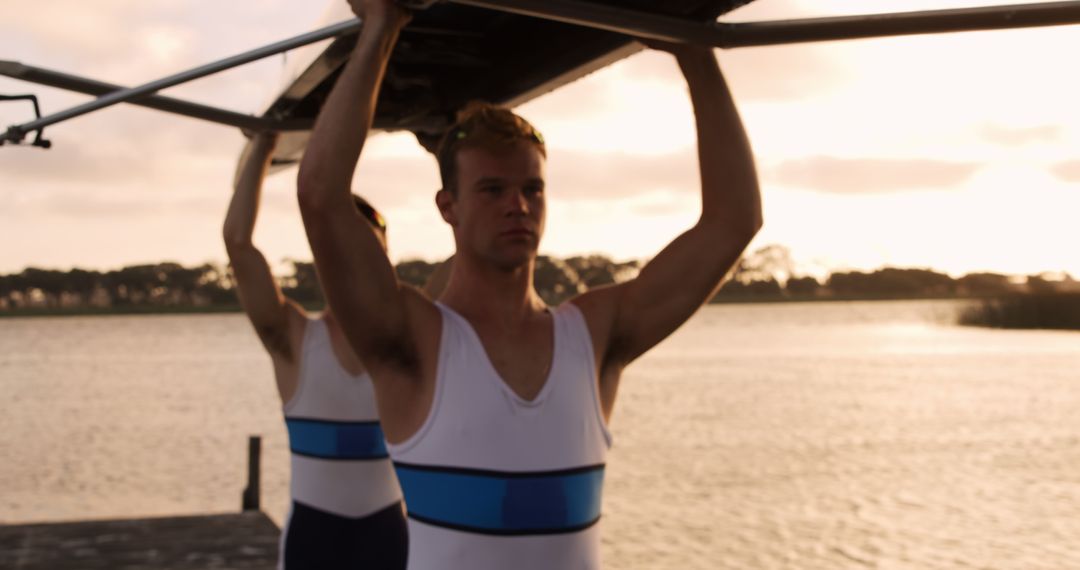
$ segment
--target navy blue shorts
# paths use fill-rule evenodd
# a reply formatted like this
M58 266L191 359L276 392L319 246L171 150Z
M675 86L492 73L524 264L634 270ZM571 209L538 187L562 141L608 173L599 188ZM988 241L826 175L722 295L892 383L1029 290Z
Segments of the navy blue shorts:
M408 542L407 525L401 504L397 503L368 516L360 518L349 518L326 512L294 501L285 539L283 557L285 570L404 570L407 562Z

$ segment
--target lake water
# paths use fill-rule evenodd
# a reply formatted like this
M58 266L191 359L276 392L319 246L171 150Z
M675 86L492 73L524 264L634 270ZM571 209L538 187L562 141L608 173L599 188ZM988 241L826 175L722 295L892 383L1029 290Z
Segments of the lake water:
M616 444L609 458L603 523L606 569L962 569L1080 569L1080 332L975 330L951 324L959 303L939 301L708 306L671 338L627 369L612 424ZM238 511L245 478L247 435L264 435L263 507L279 524L287 509L287 444L268 359L241 315L0 318L0 523Z

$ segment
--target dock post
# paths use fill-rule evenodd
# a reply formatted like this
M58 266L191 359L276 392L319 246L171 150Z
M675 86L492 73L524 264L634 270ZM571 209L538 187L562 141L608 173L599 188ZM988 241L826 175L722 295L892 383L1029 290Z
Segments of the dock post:
M242 494L242 511L256 511L260 510L260 467L261 445L261 436L249 436L248 459L248 472L247 485Z

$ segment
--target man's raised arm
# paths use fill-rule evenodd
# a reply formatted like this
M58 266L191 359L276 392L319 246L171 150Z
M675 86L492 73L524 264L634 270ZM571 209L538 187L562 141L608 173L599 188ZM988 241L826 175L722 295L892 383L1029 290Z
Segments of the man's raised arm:
M759 189L751 148L733 99L711 49L691 46L665 46L665 50L674 54L687 81L696 119L702 195L702 214L696 225L678 237L644 267L636 279L618 286L585 294L578 301L589 321L601 366L621 368L669 335L715 294L724 277L761 226L762 218ZM613 394L608 386L605 394Z
M353 10L364 21L357 44L320 113L300 167L298 182L298 194L303 220L323 289L330 307L339 320L352 347L368 367L376 369L384 364L411 366L412 362L387 362L387 358L403 360L399 350L387 350L387 343L407 342L406 294L399 285L393 268L372 228L355 209L350 193L350 185L360 152L372 126L378 94L389 58L401 30L409 19L408 13L389 0L350 0Z
M271 354L291 362L295 359L290 341L290 328L293 323L302 322L303 312L284 296L272 274L266 259L253 243L252 238L258 211L262 186L277 139L277 133L263 132L254 135L246 147L238 167L234 191L223 227L223 236L233 273L240 302L263 344Z

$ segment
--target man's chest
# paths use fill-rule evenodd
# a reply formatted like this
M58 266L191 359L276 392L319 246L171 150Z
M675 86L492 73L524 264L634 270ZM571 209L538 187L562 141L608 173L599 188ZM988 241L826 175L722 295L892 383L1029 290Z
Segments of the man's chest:
M477 332L487 357L498 376L512 391L525 400L532 400L541 392L552 368L554 355L554 338L550 321L517 330L488 330L478 327Z

